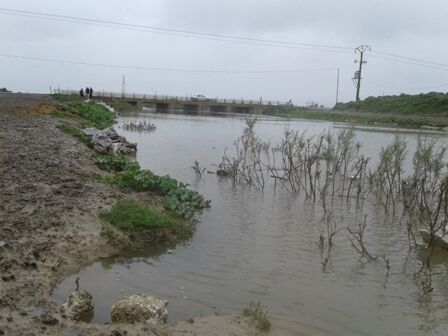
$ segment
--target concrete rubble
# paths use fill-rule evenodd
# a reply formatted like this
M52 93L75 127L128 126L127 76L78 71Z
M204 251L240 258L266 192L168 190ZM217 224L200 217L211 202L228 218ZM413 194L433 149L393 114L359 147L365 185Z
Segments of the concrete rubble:
M108 128L103 130L98 130L94 128L87 128L82 131L90 140L95 151L100 154L121 154L126 155L131 154L135 154L137 150L137 144L128 142L125 137L119 135L113 127Z

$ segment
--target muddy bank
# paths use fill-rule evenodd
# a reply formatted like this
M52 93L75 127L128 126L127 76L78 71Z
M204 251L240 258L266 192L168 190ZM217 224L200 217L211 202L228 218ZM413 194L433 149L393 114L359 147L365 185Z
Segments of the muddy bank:
M169 335L174 334L209 335L242 335L250 333L246 321L236 316L207 318L161 327L157 329L142 324L133 326L114 324L103 326L71 322L61 317L55 304L49 300L52 288L65 277L102 258L111 256L119 252L102 233L102 224L97 214L101 211L109 209L119 199L132 197L138 199L148 197L137 193L129 195L110 185L96 183L94 179L103 173L96 168L90 158L92 151L75 139L57 129L61 121L46 115L45 109L32 108L38 104L57 105L50 97L42 95L0 94L0 308L0 335L124 335L126 330L128 335ZM218 329L214 326L218 323L223 326Z

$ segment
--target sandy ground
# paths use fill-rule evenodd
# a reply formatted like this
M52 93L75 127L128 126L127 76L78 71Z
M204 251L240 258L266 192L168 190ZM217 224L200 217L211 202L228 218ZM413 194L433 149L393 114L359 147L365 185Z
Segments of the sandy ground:
M35 112L36 104L58 104L46 96L19 94L0 94L0 335L115 335L199 335L256 335L245 319L239 316L207 317L188 322L180 322L158 328L141 324L133 325L121 325L117 324L99 325L72 322L61 317L56 306L50 299L51 290L59 281L101 258L108 257L118 252L102 233L102 224L98 218L99 212L110 207L120 198L129 197L115 187L95 182L95 177L102 174L94 165L90 158L92 151L73 138L59 131L55 126L62 121Z

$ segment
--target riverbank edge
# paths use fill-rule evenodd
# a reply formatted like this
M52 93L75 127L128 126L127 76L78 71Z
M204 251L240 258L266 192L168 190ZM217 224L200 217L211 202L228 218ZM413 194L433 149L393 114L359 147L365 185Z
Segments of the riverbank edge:
M240 315L224 316L220 317L212 316L184 322L178 322L157 328L143 324L127 325L120 324L100 325L73 322L62 318L55 303L50 300L51 292L55 285L65 278L78 272L83 268L93 263L117 254L118 250L103 233L103 226L98 216L99 212L110 207L119 199L132 197L138 200L144 199L157 207L158 199L149 199L147 194L135 192L125 193L114 186L99 184L94 179L105 174L91 160L92 151L75 138L59 130L57 126L66 120L36 113L32 108L39 104L60 105L48 96L30 97L23 95L8 96L6 104L2 101L4 97L0 97L0 112L2 119L4 133L0 139L6 151L0 153L2 161L13 169L15 160L20 158L20 148L26 144L19 142L21 138L34 143L26 154L35 156L46 165L52 164L45 156L46 152L38 149L43 148L52 150L45 141L46 137L52 137L51 145L60 144L59 152L55 153L63 162L60 169L75 166L75 168L66 171L67 177L75 181L76 187L82 191L64 197L63 202L67 205L62 214L53 214L50 208L44 215L55 215L58 228L35 226L25 224L20 233L2 234L0 239L2 243L0 257L2 274L0 296L0 335L59 335L64 332L78 332L84 335L108 335L116 331L121 334L134 335L178 335L189 332L199 335L209 335L211 331L218 335L254 335L248 320ZM5 216L3 224L11 222L8 232L14 229L18 195L14 192L5 196ZM2 186L10 186L16 188L29 188L32 181L23 176L22 170L16 171L8 181L8 176L3 176ZM47 186L58 182L51 176L40 176L34 176L35 182ZM12 139L8 136L18 132L24 133L18 138ZM30 202L26 202L22 209L39 200L40 195ZM44 219L35 208L36 221ZM20 237L27 237L26 245L22 242ZM22 202L30 198L28 196L18 199ZM215 329L217 324L221 325L221 331ZM47 200L55 201L51 194ZM38 177L45 177L41 182Z
M439 116L410 115L390 114L354 111L330 110L320 110L302 109L298 108L290 111L274 112L267 111L262 115L285 118L293 120L306 119L304 120L326 121L354 125L380 127L401 128L423 130L431 130L448 132L448 118L443 118Z

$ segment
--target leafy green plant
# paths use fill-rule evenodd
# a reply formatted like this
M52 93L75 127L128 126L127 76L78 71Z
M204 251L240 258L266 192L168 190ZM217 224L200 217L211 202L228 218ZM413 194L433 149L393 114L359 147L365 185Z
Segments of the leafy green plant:
M258 330L263 331L267 331L271 328L271 323L268 318L267 313L261 306L260 301L256 304L252 302L251 302L249 306L249 307L243 309L243 314L244 316L249 318L252 325L254 325Z
M188 185L179 182L169 176L160 176L155 174L149 170L141 170L137 162L129 160L126 156L96 156L94 159L99 168L111 172L118 173L104 182L110 183L114 183L124 188L129 188L134 190L150 192L165 197L165 208L177 216L186 219L192 219L196 211L201 210L210 206L210 201L205 200L198 192L188 189Z

